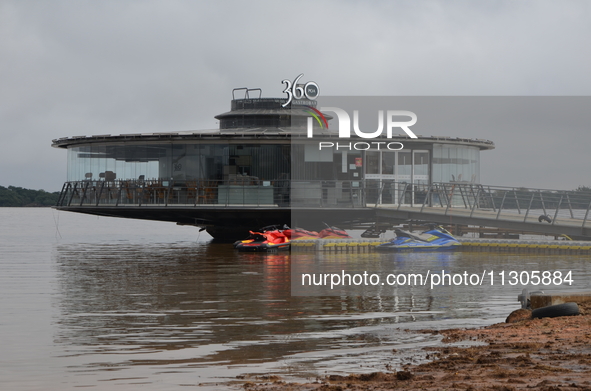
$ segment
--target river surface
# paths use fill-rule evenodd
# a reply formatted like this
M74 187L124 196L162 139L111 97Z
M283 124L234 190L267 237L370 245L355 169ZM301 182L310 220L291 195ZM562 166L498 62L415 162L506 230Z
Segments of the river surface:
M412 254L305 255L236 253L230 244L211 242L211 238L194 227L183 227L168 223L129 220L68 213L45 208L0 208L0 388L8 390L65 390L83 388L102 390L174 390L196 385L205 390L239 388L241 379L260 374L276 374L287 380L310 379L329 373L342 374L381 371L420 359L419 348L439 343L438 337L411 331L426 328L475 327L500 322L520 304L516 301L523 285L467 285L438 287L389 287L380 293L367 296L291 296L291 262L331 263L336 257L352 264L371 263L373 270L382 269L404 273L443 270L454 273L513 270L572 270L573 285L543 287L547 291L590 289L591 273L588 256L560 255L521 255L460 252L445 254Z

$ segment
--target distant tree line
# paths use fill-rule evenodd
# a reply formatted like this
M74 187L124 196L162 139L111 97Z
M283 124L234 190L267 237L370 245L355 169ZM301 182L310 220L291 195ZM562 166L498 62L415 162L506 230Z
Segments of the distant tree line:
M591 187L583 186L579 186L574 192L586 194L591 194Z
M56 205L60 192L47 192L43 190L34 190L11 186L6 187L0 186L0 207L46 207Z

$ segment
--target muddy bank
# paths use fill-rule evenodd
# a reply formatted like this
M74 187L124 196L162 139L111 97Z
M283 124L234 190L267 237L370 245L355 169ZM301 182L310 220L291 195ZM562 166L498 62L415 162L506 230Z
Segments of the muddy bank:
M391 368L391 372L378 372L370 374L352 374L348 376L328 375L311 383L288 383L277 376L261 377L247 382L242 386L249 391L262 390L293 391L314 390L376 390L401 389L443 390L447 389L466 390L518 390L522 389L557 390L591 390L591 308L581 306L581 315L564 317L527 320L516 323L501 323L478 329L454 329L438 331L424 330L419 332L443 335L443 343L460 343L464 341L481 341L484 345L467 347L445 346L426 348L430 362L418 365L408 365L401 368Z

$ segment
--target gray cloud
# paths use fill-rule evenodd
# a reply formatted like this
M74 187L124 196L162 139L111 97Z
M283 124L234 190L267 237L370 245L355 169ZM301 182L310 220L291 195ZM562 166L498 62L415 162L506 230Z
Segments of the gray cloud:
M591 90L591 52L585 50L591 37L590 5L584 1L488 2L445 1L316 1L288 2L266 1L249 2L163 1L61 1L43 2L7 0L0 4L0 130L3 142L0 151L0 184L58 190L65 179L66 152L49 147L52 138L76 135L109 134L215 128L214 115L228 110L232 87L261 87L265 96L281 96L281 80L304 72L307 79L318 81L323 95L587 95ZM584 145L571 140L587 140L587 129L565 129L565 135L526 135L538 152L526 159L515 153L517 140L505 132L473 135L495 141L498 149L483 153L483 180L498 184L567 188L590 184L581 168L589 164ZM512 161L522 167L497 176L491 167L509 166Z

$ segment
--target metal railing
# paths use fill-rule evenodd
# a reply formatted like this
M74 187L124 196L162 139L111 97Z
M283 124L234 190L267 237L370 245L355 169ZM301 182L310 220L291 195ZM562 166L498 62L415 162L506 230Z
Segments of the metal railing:
M583 227L590 217L591 201L591 191L572 190L568 191L492 186L470 183L455 182L424 184L378 180L343 181L337 180L322 181L318 180L301 181L291 180L262 181L249 179L235 181L197 180L179 181L155 179L151 180L130 180L100 181L88 180L65 182L56 206L170 206L174 205L193 206L206 206L315 207L356 208L386 206L399 209L404 206L418 207L422 211L426 208L454 209L461 208L469 211L470 218L477 211L495 212L498 220L504 214L521 215L524 221L531 217L546 216L552 225L560 218L580 219Z
M399 193L400 194L395 206L398 210L405 205L419 207L421 212L427 207L445 208L446 213L452 208L469 210L471 218L476 211L485 211L494 212L497 220L507 215L521 215L524 222L534 217L542 221L555 225L558 219L569 219L580 220L583 227L588 221L591 208L591 191L585 190L573 190L569 191L541 189L492 186L470 183L450 182L452 183L433 183L429 185L404 184ZM411 200L405 203L404 199Z
M178 181L153 179L154 180L72 181L64 184L56 206L128 206L211 205L249 205L260 206L281 203L282 194L279 190L286 187L280 183L244 181L240 182L235 182L208 180Z
M63 186L56 207L85 206L116 206L170 206L174 205L193 206L238 206L285 207L298 206L321 207L365 207L364 190L360 182L342 181L294 181L286 180L264 181L248 178L243 180L223 181L210 180L176 181L158 180L87 180L66 182Z

